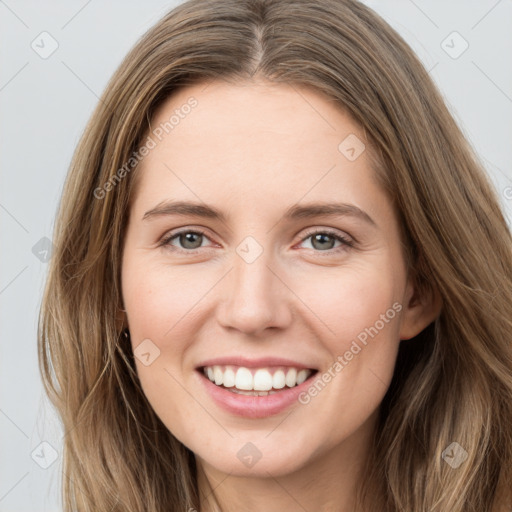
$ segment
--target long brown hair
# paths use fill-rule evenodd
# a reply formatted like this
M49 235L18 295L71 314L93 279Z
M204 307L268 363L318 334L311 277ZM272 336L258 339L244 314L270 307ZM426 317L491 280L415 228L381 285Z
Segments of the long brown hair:
M436 289L444 304L439 318L414 339L401 343L394 379L384 400L372 458L360 495L372 504L369 510L411 512L499 512L498 496L512 508L512 242L510 232L482 166L449 113L429 75L404 40L374 12L355 0L189 0L170 12L141 38L112 77L76 149L65 185L54 233L54 251L40 316L39 354L43 383L64 424L63 502L66 512L141 512L200 510L193 453L175 439L153 411L139 384L131 348L115 321L121 308L120 261L127 214L137 169L126 165L147 136L148 122L158 107L175 90L201 80L227 79L245 81L257 76L273 82L309 86L335 101L362 126L377 160L375 167L400 218L404 236L404 249L420 290ZM467 459L457 468L447 463L446 451L450 446L467 453Z

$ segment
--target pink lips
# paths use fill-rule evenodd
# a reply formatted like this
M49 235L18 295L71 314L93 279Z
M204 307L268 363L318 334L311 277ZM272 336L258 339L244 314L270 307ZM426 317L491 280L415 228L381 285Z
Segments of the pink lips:
M311 380L317 372L315 372L303 383L292 388L287 388L272 394L264 396L249 396L235 393L210 381L203 373L202 368L206 366L227 365L242 366L248 368L259 368L279 366L293 367L299 369L312 369L311 367L288 359L276 358L247 359L242 357L224 357L204 361L198 368L198 376L205 390L219 407L232 414L252 419L263 418L278 414L297 402L300 394L311 385Z

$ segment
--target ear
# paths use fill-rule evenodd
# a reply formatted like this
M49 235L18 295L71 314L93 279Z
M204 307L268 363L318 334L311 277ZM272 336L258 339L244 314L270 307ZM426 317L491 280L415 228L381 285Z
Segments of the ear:
M413 338L421 332L439 316L442 308L442 298L437 288L429 286L419 287L412 276L409 276L403 305L403 312L401 320L400 339L405 340Z

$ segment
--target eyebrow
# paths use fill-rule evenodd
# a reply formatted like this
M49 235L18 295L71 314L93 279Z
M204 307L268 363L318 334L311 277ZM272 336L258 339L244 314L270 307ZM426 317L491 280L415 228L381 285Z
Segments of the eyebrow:
M317 217L321 216L340 217L349 216L363 221L373 226L377 226L374 220L363 210L353 204L337 203L321 203L320 202L301 205L295 205L289 208L282 217L286 220L293 220ZM218 220L225 223L227 219L226 215L217 208L204 204L182 201L163 201L150 210L146 211L142 219L145 220L157 217L174 215L185 216L191 216Z

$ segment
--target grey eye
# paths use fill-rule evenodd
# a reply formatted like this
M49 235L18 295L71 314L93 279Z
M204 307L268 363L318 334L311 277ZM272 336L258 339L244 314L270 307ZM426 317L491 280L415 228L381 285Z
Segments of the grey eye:
M312 241L312 245L315 249L322 250L328 250L334 248L335 240L333 236L326 233L317 233L309 237Z
M182 247L186 249L195 249L201 247L203 239L203 235L201 233L191 232L185 232L178 235L177 236Z

